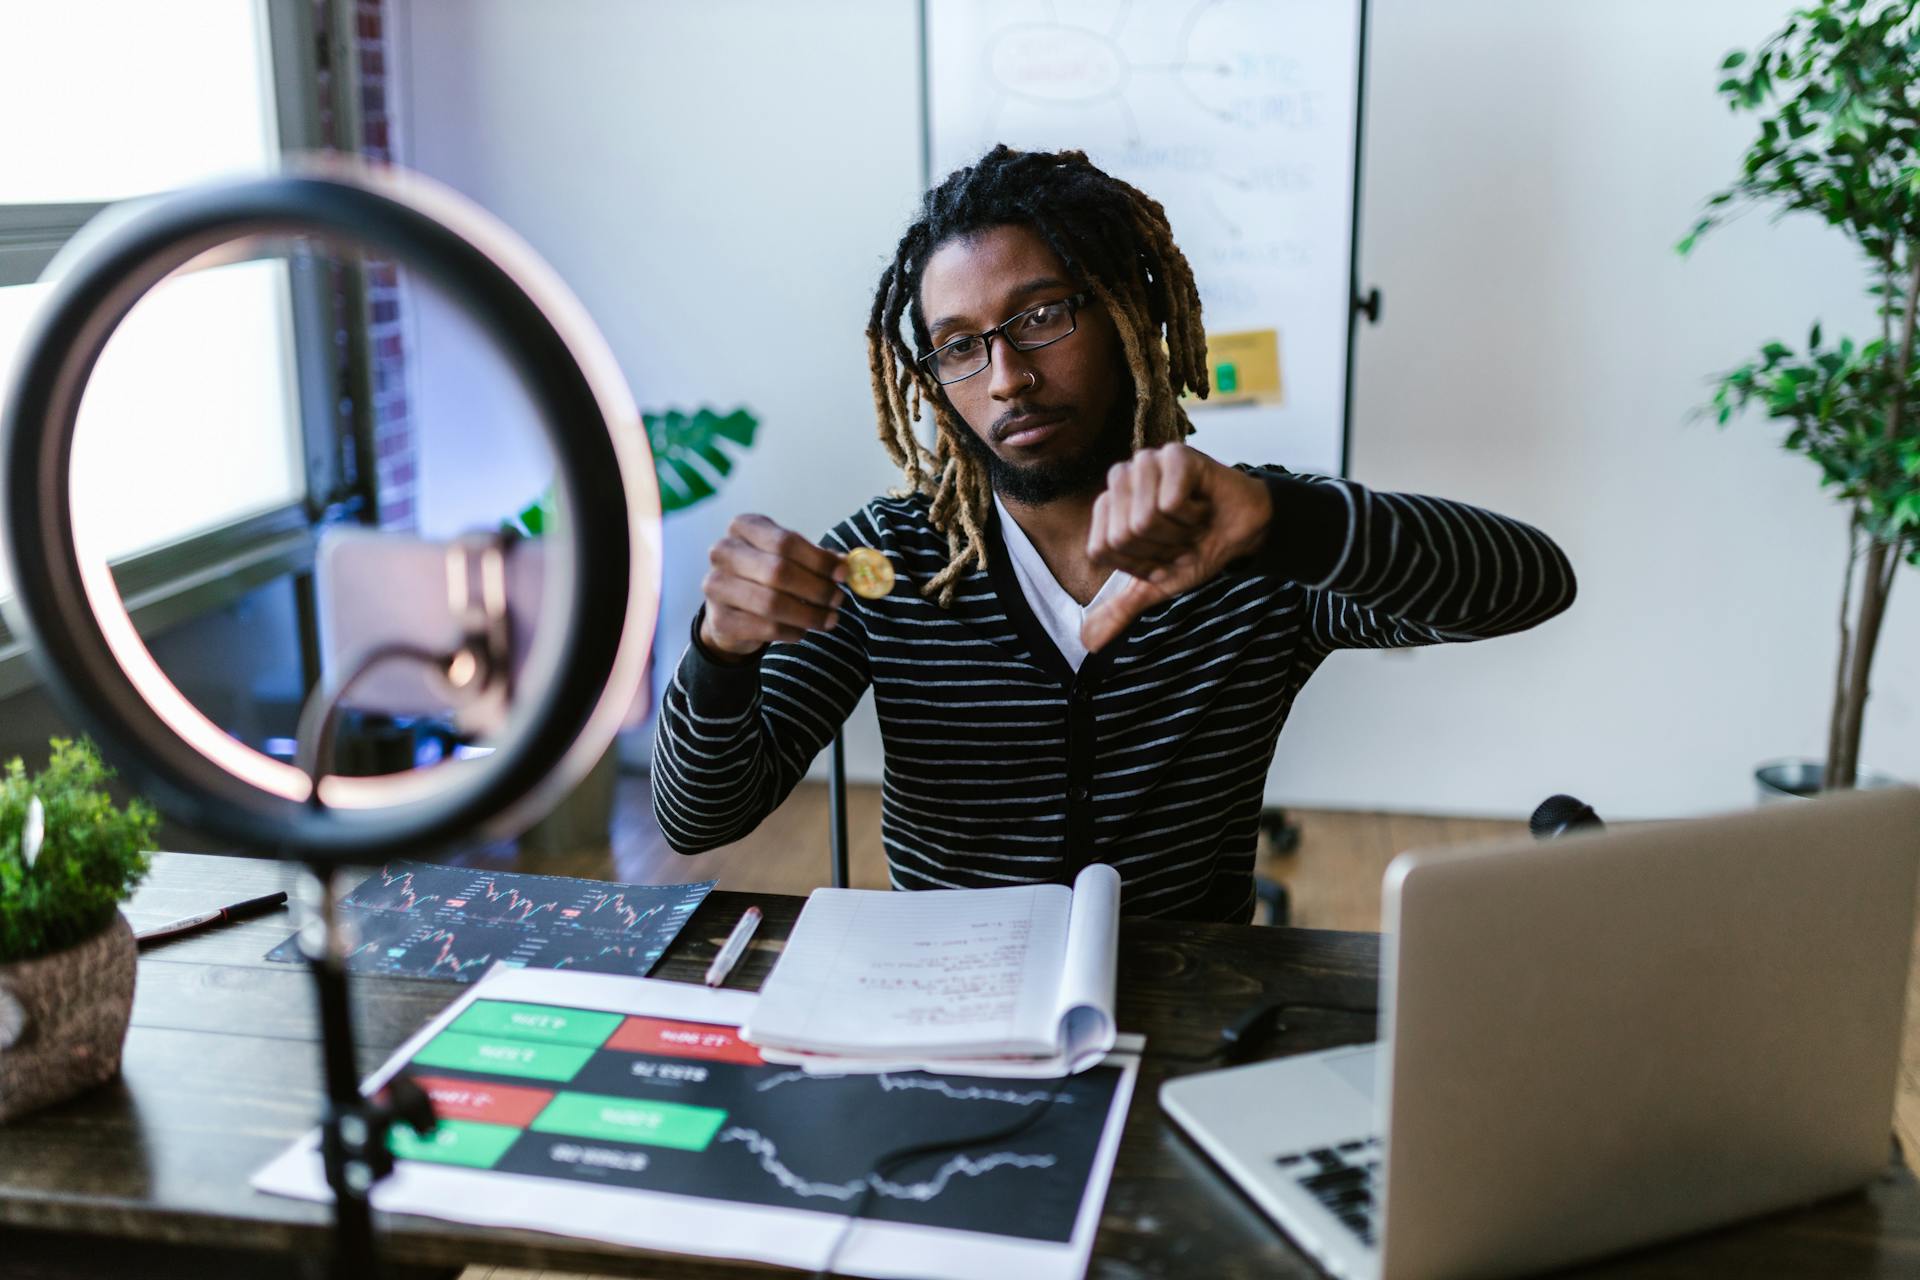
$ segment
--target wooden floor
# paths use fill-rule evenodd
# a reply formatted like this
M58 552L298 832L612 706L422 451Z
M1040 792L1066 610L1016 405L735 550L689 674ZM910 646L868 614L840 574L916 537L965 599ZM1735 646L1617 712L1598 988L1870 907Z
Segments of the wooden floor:
M542 858L541 870L643 883L714 878L730 890L802 894L829 881L827 792L825 786L805 783L746 840L690 859L671 852L653 821L644 776L622 776L614 826L611 865L605 848L564 859ZM1304 928L1378 931L1381 877L1394 854L1403 850L1510 837L1525 832L1524 822L1292 809L1302 835L1296 852L1280 856L1263 846L1258 871L1287 885L1292 899L1292 923ZM1916 966L1909 974L1907 1023L1894 1125L1910 1164L1920 1173L1920 945L1916 945ZM886 888L886 866L879 836L880 793L876 786L849 787L850 874L855 887ZM461 1280L567 1280L558 1273L475 1266Z

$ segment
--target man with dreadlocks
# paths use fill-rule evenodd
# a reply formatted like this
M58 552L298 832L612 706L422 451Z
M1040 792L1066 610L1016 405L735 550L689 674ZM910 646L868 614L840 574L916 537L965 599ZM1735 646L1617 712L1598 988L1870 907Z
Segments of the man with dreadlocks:
M1304 681L1333 650L1479 639L1526 629L1564 609L1574 597L1574 574L1553 541L1522 523L1445 499L1375 492L1349 481L1222 465L1182 443L1192 429L1179 398L1208 391L1200 299L1159 204L1074 152L1031 153L999 147L933 189L879 281L867 333L880 439L906 476L903 490L870 503L816 545L760 516L741 516L712 551L703 609L660 716L654 774L654 811L672 847L691 854L743 837L782 801L871 684L886 746L882 831L894 886L907 889L1067 882L1092 860L1120 871L1128 913L1243 921L1251 917L1257 820L1278 734ZM847 592L847 551L883 552L899 581L875 600ZM936 425L930 450L914 432L924 406Z

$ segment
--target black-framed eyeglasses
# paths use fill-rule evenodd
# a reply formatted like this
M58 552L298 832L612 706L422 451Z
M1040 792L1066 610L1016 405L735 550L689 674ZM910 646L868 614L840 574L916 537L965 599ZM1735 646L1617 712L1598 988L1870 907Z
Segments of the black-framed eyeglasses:
M1077 326L1077 310L1089 300L1088 292L1080 292L1067 297L1033 306L980 333L958 336L918 359L939 384L946 385L971 377L988 367L991 357L991 338L1001 337L1017 350L1030 351L1052 344L1074 333Z

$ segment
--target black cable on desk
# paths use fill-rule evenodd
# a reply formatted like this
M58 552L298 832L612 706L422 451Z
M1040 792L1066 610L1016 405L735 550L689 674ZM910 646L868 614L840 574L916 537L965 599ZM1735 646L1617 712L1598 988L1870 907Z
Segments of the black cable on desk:
M865 1213L880 1182L891 1179L913 1162L927 1157L1010 1141L1033 1129L1047 1116L1066 1090L1067 1080L1061 1079L1044 1099L1036 1104L1028 1104L1028 1110L1020 1119L998 1130L958 1138L917 1144L896 1150L881 1157L867 1176L864 1187L848 1213L820 1268L814 1274L814 1280L824 1280L831 1275L856 1223Z
M1250 1061L1272 1035L1289 1029L1280 1020L1281 1015L1289 1011L1306 1010L1376 1016L1379 1011L1375 1004L1347 1004L1323 1002L1283 1002L1254 1006L1221 1030L1221 1044L1204 1054L1184 1054L1154 1051L1157 1058L1184 1063L1221 1063L1230 1065Z

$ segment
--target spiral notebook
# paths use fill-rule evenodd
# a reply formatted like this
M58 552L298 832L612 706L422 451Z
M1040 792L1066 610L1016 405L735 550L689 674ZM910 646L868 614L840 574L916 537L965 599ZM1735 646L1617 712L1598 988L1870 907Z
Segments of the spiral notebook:
M1113 867L1098 863L1082 870L1072 888L1060 885L909 892L821 889L812 893L742 1032L764 1050L805 1056L812 1066L831 1056L861 1062L933 1066L991 1061L1078 1072L1101 1060L1115 1045L1114 997L1120 880Z

